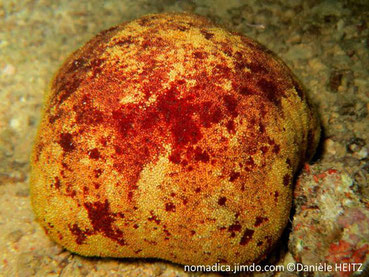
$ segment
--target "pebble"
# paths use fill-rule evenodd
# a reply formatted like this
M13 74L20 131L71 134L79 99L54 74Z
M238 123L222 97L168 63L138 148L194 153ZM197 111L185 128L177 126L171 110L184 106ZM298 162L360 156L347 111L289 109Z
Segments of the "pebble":
M288 60L305 59L309 59L313 57L313 51L312 47L306 44L301 44L293 46L286 52L285 56Z
M364 147L358 152L356 152L352 155L356 158L361 160L367 158L368 156L368 148Z
M346 150L344 146L338 142L331 139L326 139L324 142L324 147L325 151L329 154L337 157L338 158L344 157L346 153Z
M15 74L16 70L16 68L11 64L6 64L3 68L2 70L2 74L6 76L10 76Z
M19 241L22 237L24 235L22 231L23 230L18 229L14 231L12 231L12 232L8 234L8 237L7 235L9 241L13 243L15 243Z

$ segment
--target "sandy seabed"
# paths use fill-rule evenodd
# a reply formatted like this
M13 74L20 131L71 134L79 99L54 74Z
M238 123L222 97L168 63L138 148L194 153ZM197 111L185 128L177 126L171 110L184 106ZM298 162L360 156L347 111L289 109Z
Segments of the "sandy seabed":
M313 103L317 107L324 130L321 146L316 158L311 166L307 165L297 178L294 215L288 232L266 262L270 264L286 264L297 261L309 264L324 262L333 264L368 261L369 231L369 185L369 147L369 4L365 1L240 1L232 0L200 1L144 0L100 1L0 0L0 231L0 276L206 276L219 276L219 273L188 273L180 266L161 261L87 258L72 254L50 241L34 218L30 205L28 184L30 151L40 117L44 92L53 74L68 55L100 31L125 21L153 12L181 11L192 12L206 16L233 31L237 31L253 38L265 45L285 61L304 84ZM299 276L297 272L283 272L275 273L279 276ZM314 276L331 276L330 273L314 272ZM260 276L271 276L271 272L254 274ZM339 272L342 277L351 273Z

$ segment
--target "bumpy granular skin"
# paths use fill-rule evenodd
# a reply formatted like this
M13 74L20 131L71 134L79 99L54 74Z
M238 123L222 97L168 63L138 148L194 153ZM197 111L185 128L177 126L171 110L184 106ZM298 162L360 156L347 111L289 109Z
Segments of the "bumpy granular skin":
M51 238L73 252L88 256L131 257L155 257L182 264L249 263L260 260L268 253L280 236L288 220L292 198L292 180L297 169L315 150L319 135L318 122L306 99L303 89L287 67L269 51L249 38L219 28L203 17L186 14L158 14L149 15L104 31L70 56L56 75L47 94L44 111L32 157L31 191L32 203L36 216Z

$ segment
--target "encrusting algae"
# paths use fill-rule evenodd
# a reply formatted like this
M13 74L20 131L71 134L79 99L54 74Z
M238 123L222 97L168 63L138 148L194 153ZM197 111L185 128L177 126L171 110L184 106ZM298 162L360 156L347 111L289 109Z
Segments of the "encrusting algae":
M320 130L317 119L307 101L302 87L287 67L269 51L251 39L219 28L203 17L187 14L153 14L112 28L102 32L70 56L57 73L46 96L45 105L32 157L31 190L32 205L37 218L51 238L72 252L87 256L120 257L154 257L182 264L247 263L260 261L271 249L280 236L288 220L292 199L292 182L295 171L315 152Z

